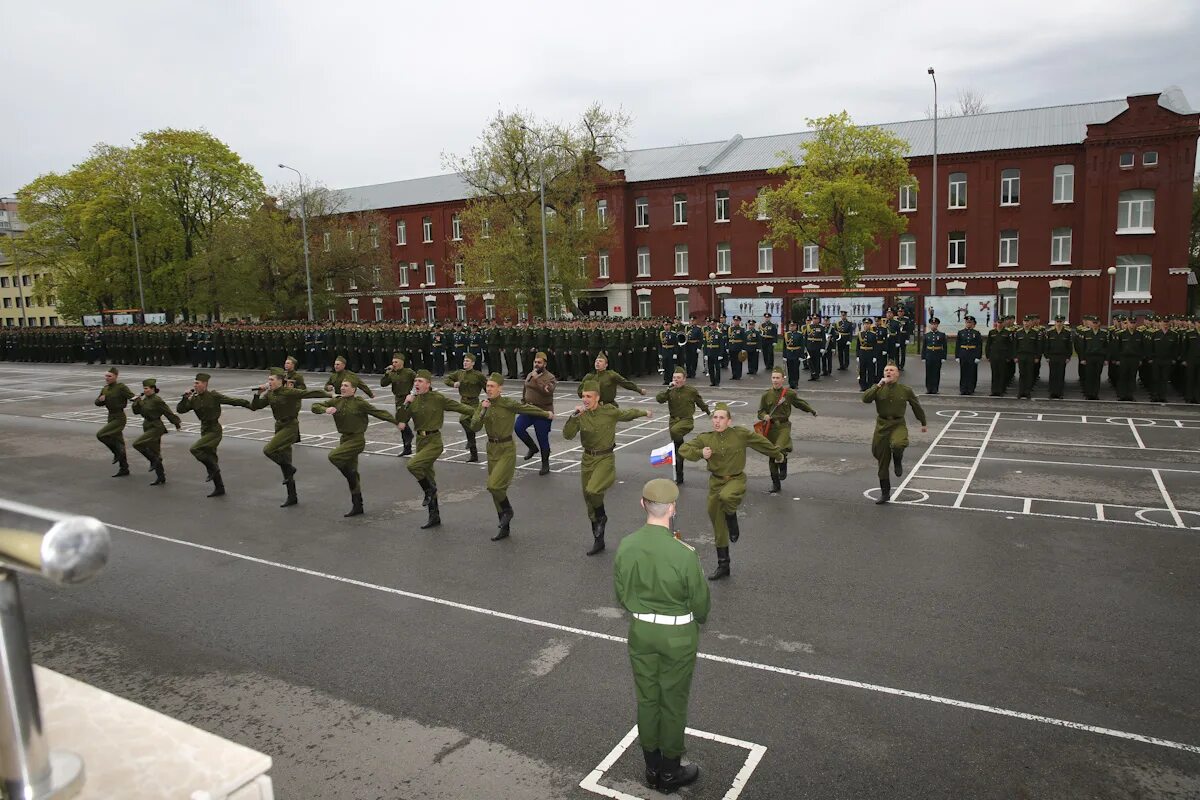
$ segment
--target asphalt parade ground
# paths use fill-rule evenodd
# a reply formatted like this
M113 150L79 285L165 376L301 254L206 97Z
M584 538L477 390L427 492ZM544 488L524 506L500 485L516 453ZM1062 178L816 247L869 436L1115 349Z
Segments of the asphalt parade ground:
M751 454L740 541L732 547L732 578L716 583L690 701L688 755L703 771L685 798L1192 798L1200 794L1200 406L1003 398L958 395L956 369L947 366L938 396L925 396L921 366L912 359L901 380L916 389L930 419L928 434L909 419L910 443L894 504L881 507L869 443L874 416L848 371L799 388L821 416L793 415L794 452L782 495L770 495L766 458ZM622 535L640 526L639 487L670 472L649 466L649 450L669 442L657 377L641 379L647 398L624 392L618 400L655 413L618 429L618 482L607 496L609 550L587 559L590 535L579 485L579 451L554 420L552 474L539 477L537 460L521 462L510 494L516 513L511 540L489 542L497 524L481 464L470 464L455 416L445 424L446 452L437 466L443 526L424 532L420 490L405 469L396 428L373 423L361 468L366 515L348 520L346 483L325 458L337 440L331 420L304 411L295 456L300 505L284 509L278 469L260 454L274 427L269 413L226 408L220 457L229 495L209 500L203 469L187 452L198 426L193 415L162 441L168 484L152 488L144 460L130 449L132 476L114 480L109 452L93 437L105 414L93 405L105 367L2 363L0 367L0 472L8 499L99 517L114 531L111 562L93 583L63 589L22 581L36 662L269 754L278 798L632 798L658 796L642 785L624 619L612 589L612 556ZM710 570L715 560L701 465L688 463L676 524ZM735 424L749 425L767 378L759 375L711 389L700 375L693 381L707 400L731 402ZM120 379L135 390L152 375L173 407L196 370L125 366ZM211 388L248 399L260 374L215 369ZM575 404L575 384L561 384L555 411L564 417ZM376 405L390 410L393 398L380 389ZM127 442L141 429L132 415Z

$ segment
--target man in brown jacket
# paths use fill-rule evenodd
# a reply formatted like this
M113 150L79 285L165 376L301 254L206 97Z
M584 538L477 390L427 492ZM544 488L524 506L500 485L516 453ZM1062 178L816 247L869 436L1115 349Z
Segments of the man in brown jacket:
M549 435L552 423L551 419L525 414L519 414L516 419L514 433L529 449L523 460L529 460L535 455L541 454L540 476L549 473L549 458L550 454ZM539 351L535 356L532 371L526 376L523 386L522 402L536 407L544 411L553 413L554 407L553 402L557 379L547 368L547 354ZM528 434L529 426L533 426L537 437L537 446Z

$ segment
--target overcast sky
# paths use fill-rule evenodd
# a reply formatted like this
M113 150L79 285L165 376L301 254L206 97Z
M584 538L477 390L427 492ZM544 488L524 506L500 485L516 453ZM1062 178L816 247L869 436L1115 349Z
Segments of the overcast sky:
M839 3L763 2L442 2L266 0L194 1L3 0L0 4L0 62L4 83L0 112L0 193L9 194L42 172L67 170L99 142L127 145L142 131L167 127L208 129L260 170L268 185L288 180L276 165L283 160L332 189L443 173L442 153L465 153L496 110L522 108L549 120L567 121L594 100L632 115L630 147L652 147L803 130L805 119L846 109L860 124L922 118L932 99L926 67L936 67L943 104L966 86L980 92L992 111L1109 99L1180 85L1192 107L1200 107L1200 4L1193 0L1035 0L1031 2L958 2L857 0Z

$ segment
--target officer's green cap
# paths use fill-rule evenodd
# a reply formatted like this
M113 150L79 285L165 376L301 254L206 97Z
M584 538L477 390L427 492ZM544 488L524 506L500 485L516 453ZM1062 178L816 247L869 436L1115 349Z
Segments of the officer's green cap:
M1066 318L1062 315L1057 315L1053 318L1055 322L1065 322Z
M719 402L714 405L713 411L724 411L731 416L731 410L727 402Z
M397 359L404 361L405 357L403 353L399 352L394 352L392 358Z
M785 371L782 367L776 366L772 368L772 374L785 375Z
M539 359L548 361L548 357L546 353L538 351L535 355L535 359Z
M292 355L288 355L285 359L285 361L290 361L294 364L298 364L300 363L296 356Z
M145 387L156 387L156 378L147 378L142 381L142 385Z
M195 380L200 382L204 382L206 383L210 381L211 375L207 373L197 373Z
M598 382L594 380L586 380L581 385L581 391L586 392L594 392L598 393L600 390L600 386Z
M504 379L502 375L498 372L494 372L489 375L487 380L494 383L498 385L503 385Z
M344 364L348 362L345 356L338 355L335 359L335 363L340 362Z
M679 494L678 486L671 480L663 478L656 478L645 483L642 492L642 496L646 501L663 504L669 504L677 501Z
M114 375L119 375L119 369L115 366L111 366L105 371Z
M682 374L686 376L686 372L685 368L681 367L675 367L672 374Z
M279 367L271 367L269 370L269 374L272 376L283 378L286 376L286 371Z
M423 379L427 381L432 381L432 374L429 370L425 369L417 370L415 377Z
M1037 314L1026 314L1023 319L1025 321L1033 321L1037 319Z
M1098 321L1099 319L1097 315L1091 314L1082 316L1085 321Z

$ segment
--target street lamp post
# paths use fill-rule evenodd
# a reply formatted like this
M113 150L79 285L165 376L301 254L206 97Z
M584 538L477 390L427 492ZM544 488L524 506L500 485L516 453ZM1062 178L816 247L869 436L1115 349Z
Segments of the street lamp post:
M710 283L710 318L717 319L715 300L715 280L717 276L715 272L710 272L708 276Z
M135 256L135 262L138 280L139 300L142 316L142 322L145 323L145 316L146 310L142 274L140 262L140 255L138 231L135 212L131 207L131 213L132 231Z
M26 327L30 327L27 312L27 304L21 281L21 275L17 259L16 230L14 219L16 215L10 215L9 228L9 239L11 243L12 257L12 265L15 277L15 283L18 290L18 297L21 308L22 324ZM17 199L13 198L0 198L0 202L11 202L16 203Z
M314 319L310 262L310 252L306 220L306 196L304 188L303 175L296 169L280 162L279 168L290 170L297 174L299 181L301 196L301 212L303 247L306 280L308 321L313 323Z
M937 293L936 274L937 268L937 251L939 246L937 236L938 194L938 176L937 172L938 156L938 111L936 75L933 67L929 67L928 72L933 82L934 93L933 114L933 144L932 167L931 241L931 260L929 297L935 297Z
M1113 302L1115 286L1115 277L1117 270L1116 266L1111 266L1106 270L1109 278L1108 318L1106 323L1111 324L1113 316Z

